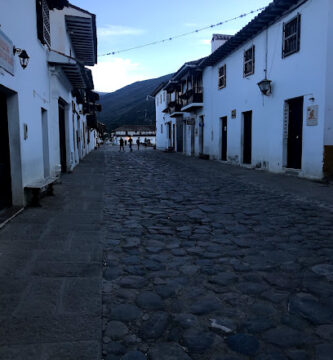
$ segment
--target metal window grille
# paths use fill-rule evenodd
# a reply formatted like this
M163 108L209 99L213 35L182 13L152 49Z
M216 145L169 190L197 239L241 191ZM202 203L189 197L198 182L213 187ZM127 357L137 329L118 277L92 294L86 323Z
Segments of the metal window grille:
M253 44L253 46L244 52L244 65L243 74L245 77L250 75L254 74L255 64L255 47Z
M299 51L300 49L300 41L301 19L301 15L297 13L297 16L287 23L283 23L283 47L282 56L283 58L295 53Z
M218 69L218 88L221 89L225 87L226 87L226 64L223 65L223 66Z
M38 37L42 44L46 44L49 47L51 47L50 26L49 8L46 0L36 0L37 23L37 27Z

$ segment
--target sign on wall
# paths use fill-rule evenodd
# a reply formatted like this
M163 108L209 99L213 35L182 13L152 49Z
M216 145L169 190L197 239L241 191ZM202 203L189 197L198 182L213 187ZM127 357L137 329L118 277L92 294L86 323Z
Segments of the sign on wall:
M318 105L307 106L307 121L306 119L307 126L317 126L318 124Z
M0 30L0 67L12 75L14 75L14 62L13 45L12 41Z

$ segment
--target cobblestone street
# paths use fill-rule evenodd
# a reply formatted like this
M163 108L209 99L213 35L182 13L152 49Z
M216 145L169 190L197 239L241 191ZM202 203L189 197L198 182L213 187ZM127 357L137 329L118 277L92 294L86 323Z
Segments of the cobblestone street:
M0 232L0 359L21 360L97 360L101 357L106 360L332 360L333 344L333 188L324 184L225 165L220 163L150 150L118 152L117 148L108 146L90 155L72 174L64 176L61 185L56 186L56 196L43 199L41 209L29 208Z

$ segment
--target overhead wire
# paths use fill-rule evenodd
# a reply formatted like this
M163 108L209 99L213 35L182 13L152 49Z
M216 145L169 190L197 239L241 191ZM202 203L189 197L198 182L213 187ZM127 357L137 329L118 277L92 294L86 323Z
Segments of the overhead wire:
M172 36L159 40L139 45L132 47L114 51L109 52L99 55L99 57L101 57L120 54L121 53L127 52L138 49L163 43L171 41L176 39L194 34L223 25L232 21L234 21L259 12L265 9L265 7L261 7L261 8L256 9L246 13L241 14L235 17L213 24L195 30L180 34Z

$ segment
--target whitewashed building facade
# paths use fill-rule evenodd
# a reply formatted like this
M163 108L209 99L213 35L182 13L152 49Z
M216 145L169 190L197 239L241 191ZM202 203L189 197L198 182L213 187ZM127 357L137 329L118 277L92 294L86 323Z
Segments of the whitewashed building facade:
M93 84L91 73L84 65L95 65L97 50L95 16L71 5L65 0L13 0L1 2L0 23L0 106L2 157L0 161L0 207L13 205L22 206L26 205L25 188L31 183L59 175L61 171L69 171L93 148L90 144L95 143L94 119L95 111L100 109L96 106L97 96L92 92ZM80 26L77 31L84 33L84 42L90 58L84 58L78 44L83 42L77 38L71 26L75 26L75 18ZM28 64L23 62L22 54L30 56ZM13 48L17 48L14 55Z
M156 130L155 125L124 125L117 128L112 132L113 144L118 145L120 144L120 139L124 139L124 145L129 145L129 140L131 137L133 146L137 144L137 139L142 144L154 146L156 145Z
M273 172L293 172L302 177L320 179L333 173L333 121L331 101L333 94L333 71L331 66L333 58L333 26L329 19L333 16L333 3L329 0L275 0L261 13L237 34L218 46L213 53L202 61L197 68L202 70L203 103L191 114L182 106L184 125L184 152L189 155L200 155L249 167L266 169Z

